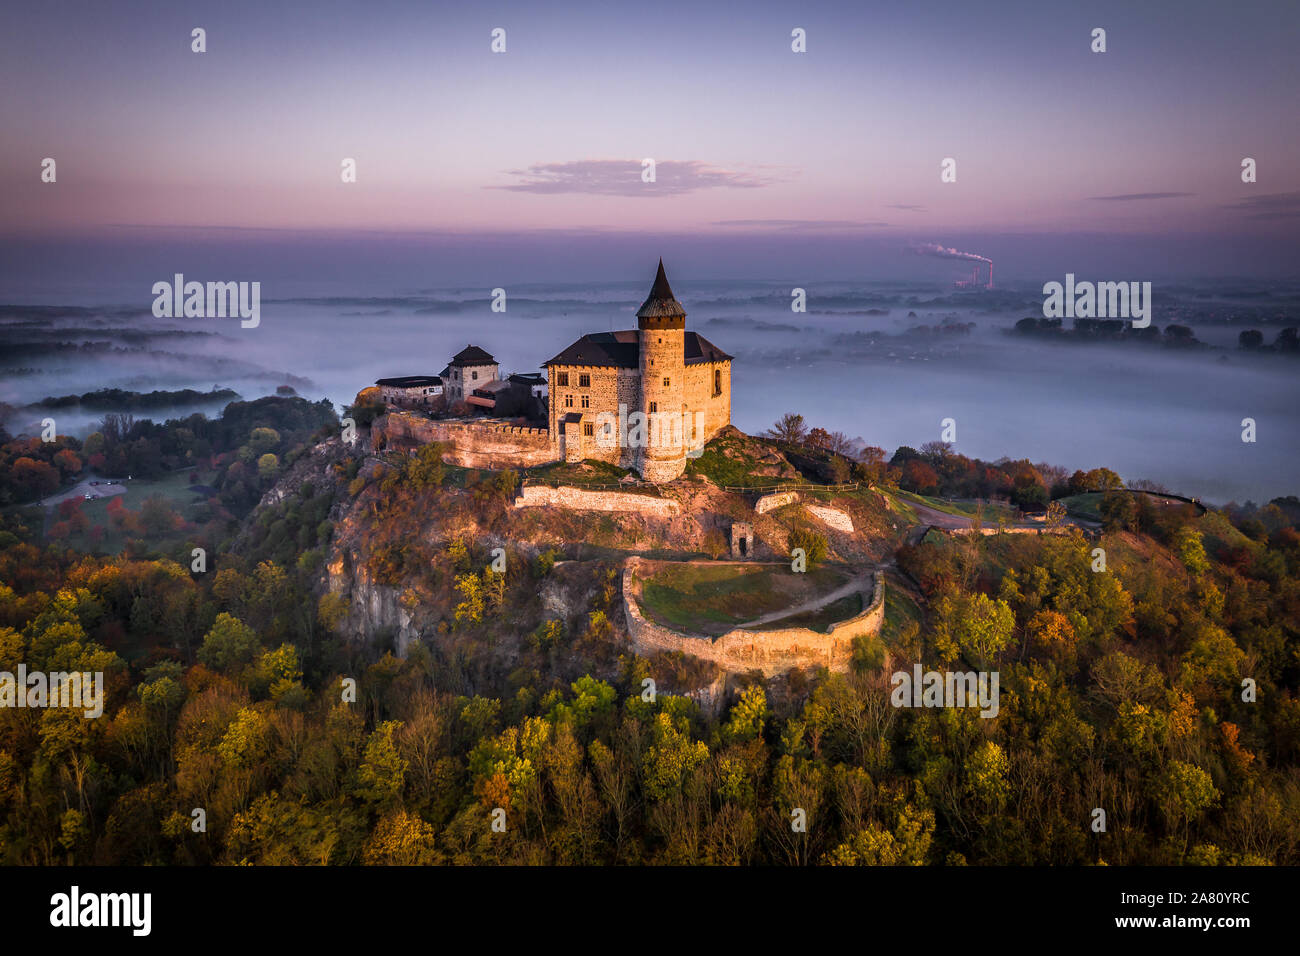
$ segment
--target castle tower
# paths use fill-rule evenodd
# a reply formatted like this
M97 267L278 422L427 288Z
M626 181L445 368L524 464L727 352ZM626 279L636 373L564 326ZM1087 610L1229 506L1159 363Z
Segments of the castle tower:
M638 310L641 409L647 417L647 443L639 450L640 472L644 479L656 482L672 481L684 472L686 439L683 435L685 416L685 311L672 292L661 259L655 281L648 297Z

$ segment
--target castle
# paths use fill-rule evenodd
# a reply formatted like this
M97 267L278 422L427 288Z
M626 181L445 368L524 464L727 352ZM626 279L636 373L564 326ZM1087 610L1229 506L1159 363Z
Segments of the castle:
M506 400L513 391L538 398L543 387L547 393L547 428L504 428L503 422L480 419L461 421L392 421L391 427L413 441L436 440L452 446L447 458L470 467L527 467L550 461L599 460L635 471L650 482L668 482L684 474L687 458L699 454L705 443L730 424L732 358L699 334L685 329L686 311L674 297L661 260L653 286L637 313L637 329L586 334L546 363L547 380L544 386L537 375L514 375L500 380L496 360L473 344L457 355L440 376L380 380L381 399L390 406L427 406L435 380L447 403L460 402L500 416L508 414Z
M638 329L586 334L545 364L549 376L548 429L557 459L572 461L595 459L637 471L646 481L668 482L683 474L687 457L730 423L731 357L697 333L685 331L685 310L674 296L661 260L651 291L637 312Z

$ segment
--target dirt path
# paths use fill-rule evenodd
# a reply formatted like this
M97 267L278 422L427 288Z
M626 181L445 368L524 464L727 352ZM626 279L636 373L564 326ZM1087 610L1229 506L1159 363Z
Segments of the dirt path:
M768 613L752 620L735 625L740 628L751 628L807 612L818 610L824 606L854 593L861 593L865 596L873 594L875 568L861 575L838 588L816 598L791 607Z

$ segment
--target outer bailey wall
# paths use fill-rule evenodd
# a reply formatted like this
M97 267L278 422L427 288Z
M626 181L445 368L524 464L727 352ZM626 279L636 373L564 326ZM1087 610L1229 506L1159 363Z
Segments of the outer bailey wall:
M544 429L519 427L487 422L461 422L435 421L397 411L390 411L382 421L381 435L390 447L414 447L434 442L443 442L452 446L444 455L444 460L463 467L477 468L530 467L556 460L548 431Z
M885 606L883 576L877 571L871 603L860 614L832 626L828 632L818 632L804 627L757 631L734 629L719 637L691 636L654 623L645 617L639 607L640 586L636 578L640 565L639 558L630 558L624 566L622 586L625 614L634 650L640 654L654 654L669 651L678 651L708 660L731 672L760 670L767 678L793 669L825 665L831 671L846 671L850 665L853 639L858 636L878 634L883 624Z
M515 508L534 507L557 507L569 509L614 512L633 512L659 517L670 517L679 513L680 507L676 500L634 493L611 491L592 491L568 487L555 488L541 485L525 485L514 504Z
M799 500L798 492L788 491L764 495L757 500L754 511L758 514L764 514Z

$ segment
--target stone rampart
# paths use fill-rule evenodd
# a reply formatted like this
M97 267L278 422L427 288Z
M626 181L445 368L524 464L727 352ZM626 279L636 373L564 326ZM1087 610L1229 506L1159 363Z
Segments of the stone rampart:
M444 461L464 467L490 469L532 467L557 460L548 429L524 427L496 421L456 421L432 420L418 415L397 411L391 411L376 424L375 442L378 449L380 440L388 447L408 450L434 442L442 442L449 446L443 456Z
M825 666L832 671L846 671L850 665L854 637L879 634L884 620L884 582L881 572L875 572L872 600L859 614L833 625L825 632L799 627L758 630L734 629L718 637L683 633L648 620L640 607L641 587L638 572L641 566L640 559L634 557L625 562L622 586L625 614L633 648L639 654L655 654L667 651L683 652L713 662L731 673L758 670L769 677L797 668Z
M515 508L536 507L555 507L577 510L612 512L635 512L663 518L671 517L680 513L680 505L676 500L629 492L587 490L569 486L555 487L540 485L525 485L514 503Z

